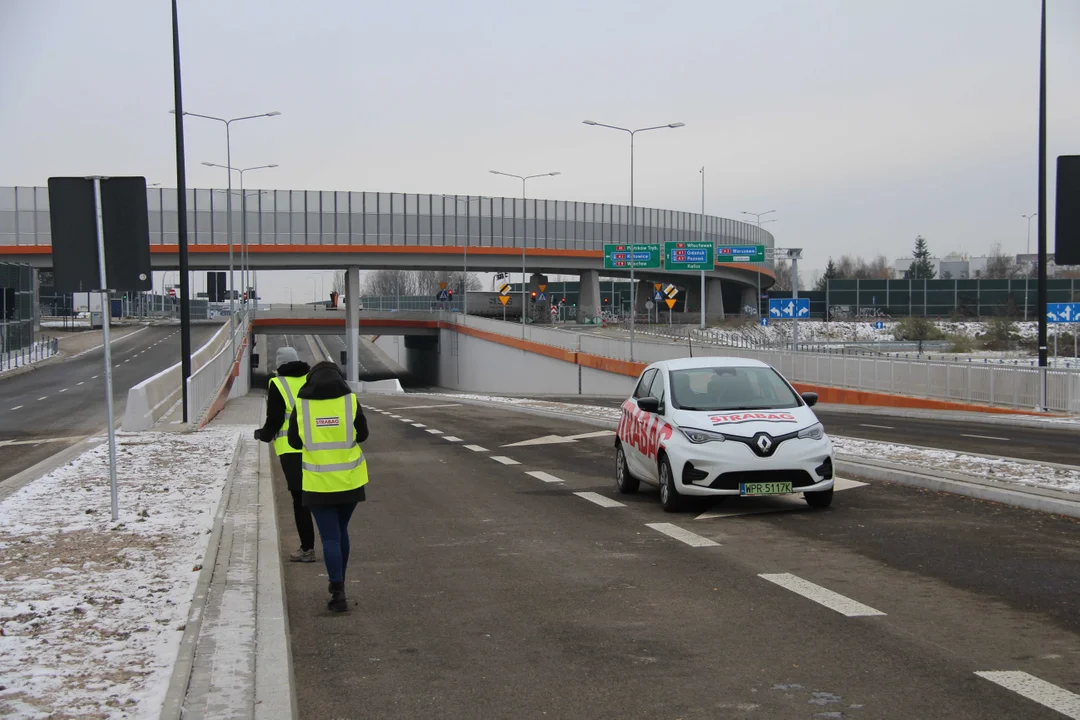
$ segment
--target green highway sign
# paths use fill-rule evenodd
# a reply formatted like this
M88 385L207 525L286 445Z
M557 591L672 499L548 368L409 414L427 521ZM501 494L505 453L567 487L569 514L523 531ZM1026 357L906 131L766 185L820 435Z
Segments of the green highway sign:
M659 244L635 244L631 253L631 244L604 244L604 268L621 270L633 268L638 269L661 269L661 249Z
M712 270L714 265L713 256L713 244L709 242L669 242L664 242L664 265L666 270L679 271L689 271Z
M765 261L765 245L716 245L716 263L757 263Z

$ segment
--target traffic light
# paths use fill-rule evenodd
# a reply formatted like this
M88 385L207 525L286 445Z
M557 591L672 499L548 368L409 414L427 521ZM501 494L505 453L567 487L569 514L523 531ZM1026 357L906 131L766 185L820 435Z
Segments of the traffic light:
M534 291L531 294L531 301L535 303L537 298L537 293L538 292Z
M603 300L603 303L607 304L609 301L609 299L605 297Z

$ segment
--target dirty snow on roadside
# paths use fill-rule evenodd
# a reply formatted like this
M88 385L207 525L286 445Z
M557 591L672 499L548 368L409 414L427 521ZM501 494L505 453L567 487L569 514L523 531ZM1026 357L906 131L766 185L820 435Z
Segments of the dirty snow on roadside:
M160 714L217 507L238 438L237 429L220 428L190 434L172 433L120 434L116 451L121 520L111 523L107 444L102 444L16 492L0 503L0 716L7 718L156 718Z
M1063 491L1080 493L1080 470L1068 470L1054 466L960 453L945 450L863 440L831 435L837 454L863 458L870 458L910 466L924 470L942 470L989 480L1015 483ZM570 417L574 415L605 419L617 424L621 412L619 408L573 404L534 399L470 394L425 394L432 397L468 399L517 407L561 412Z

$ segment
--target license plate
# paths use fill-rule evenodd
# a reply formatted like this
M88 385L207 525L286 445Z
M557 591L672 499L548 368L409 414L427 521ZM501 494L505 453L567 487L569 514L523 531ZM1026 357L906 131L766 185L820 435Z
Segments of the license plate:
M765 482L761 483L740 483L740 493L743 495L757 495L778 494L793 493L792 482Z

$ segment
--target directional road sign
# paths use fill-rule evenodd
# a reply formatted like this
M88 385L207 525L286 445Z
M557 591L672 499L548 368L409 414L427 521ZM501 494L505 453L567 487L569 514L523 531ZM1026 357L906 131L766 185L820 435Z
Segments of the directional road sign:
M1047 303L1047 319L1049 323L1075 323L1080 322L1080 303Z
M885 328L885 324L884 322L879 320L874 323L875 330L876 329L881 330Z
M789 299L769 299L769 317L775 319L797 319L808 318L810 311L808 298L803 298Z
M760 317L760 325L766 328L769 324L769 317L765 316Z
M713 256L713 244L709 242L664 242L664 261L665 269L673 271L689 271L712 270L714 265Z
M629 244L604 244L604 269L628 269L632 267L643 269L661 269L661 248L659 244L637 244L633 246L633 253Z
M744 263L765 262L765 245L716 245L716 263Z

